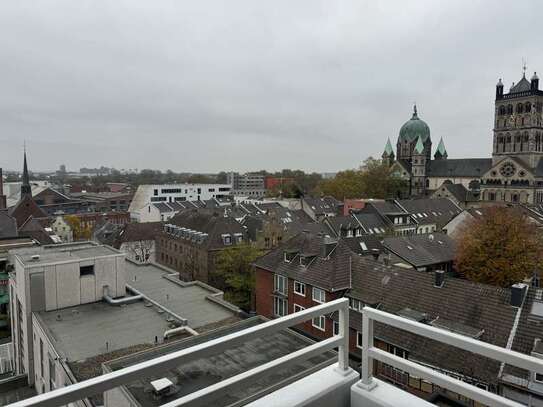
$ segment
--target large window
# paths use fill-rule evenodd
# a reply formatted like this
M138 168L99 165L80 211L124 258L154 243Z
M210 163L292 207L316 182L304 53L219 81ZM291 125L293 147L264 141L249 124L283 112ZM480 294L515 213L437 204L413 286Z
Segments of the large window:
M306 297L305 296L305 284L297 281L294 281L294 293L298 294L298 295Z
M325 331L325 317L326 316L323 315L313 318L312 322L312 326L320 330Z
M288 305L287 300L279 297L274 297L274 315L279 317L287 315L288 313L287 309Z
M274 291L280 293L284 295L287 295L288 291L288 284L287 286L288 281L286 277L276 274L274 276Z
M314 287L313 286L312 295L313 301L320 303L322 303L326 302L325 295L325 291L321 289Z

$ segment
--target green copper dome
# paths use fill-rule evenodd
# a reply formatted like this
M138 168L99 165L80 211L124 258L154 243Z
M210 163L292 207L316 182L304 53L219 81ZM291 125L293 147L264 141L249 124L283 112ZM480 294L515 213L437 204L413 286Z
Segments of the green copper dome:
M400 130L399 137L399 142L407 141L410 143L416 140L420 137L424 144L430 137L430 130L428 125L422 120L418 117L416 105L414 107L414 112L412 118L403 125Z

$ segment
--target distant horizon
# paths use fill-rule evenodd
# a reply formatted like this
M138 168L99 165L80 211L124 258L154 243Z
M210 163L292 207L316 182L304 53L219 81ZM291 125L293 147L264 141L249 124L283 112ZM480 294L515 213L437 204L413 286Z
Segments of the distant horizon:
M30 8L19 2L0 3L0 36L4 53L0 54L0 76L3 86L0 98L0 167L19 170L25 140L32 170L50 172L62 162L69 168L108 166L148 168L198 173L217 172L227 167L243 173L259 168L300 168L307 172L334 172L358 167L366 157L380 158L388 137L395 146L400 128L411 116L416 101L419 117L429 125L434 148L442 136L450 158L491 157L494 119L495 85L501 77L506 88L521 78L525 61L528 75L543 69L538 18L543 8L537 0L526 0L506 9L489 0L477 2L468 1L364 2L349 0L333 3L316 0L261 2L242 0L233 4L212 0L204 2L92 2L88 4L59 0L52 8L49 2L37 0Z

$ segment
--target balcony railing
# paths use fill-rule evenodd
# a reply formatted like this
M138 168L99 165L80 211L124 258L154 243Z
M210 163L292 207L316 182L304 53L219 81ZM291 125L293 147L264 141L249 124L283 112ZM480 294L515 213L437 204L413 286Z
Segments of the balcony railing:
M505 407L520 407L524 405L446 375L416 363L389 353L373 346L373 326L375 321L461 349L493 359L532 372L543 374L543 360L524 354L490 344L458 334L410 320L365 306L363 310L363 323L362 376L359 385L363 388L370 391L376 386L376 381L372 376L373 360L377 360L426 380L441 387L459 394L488 406Z
M338 369L345 372L349 370L348 357L349 353L348 314L348 298L342 298L297 312L283 317L191 347L109 373L81 382L61 388L12 404L11 407L54 407L83 399L132 382L139 379L162 373L170 369L210 355L219 353L258 337L265 337L287 328L294 326L321 315L339 312L339 334L311 345L242 373L187 395L162 406L166 407L183 406L195 400L204 406L206 400L215 399L222 394L226 394L231 387L240 386L247 382L251 382L276 370L287 367L338 347Z

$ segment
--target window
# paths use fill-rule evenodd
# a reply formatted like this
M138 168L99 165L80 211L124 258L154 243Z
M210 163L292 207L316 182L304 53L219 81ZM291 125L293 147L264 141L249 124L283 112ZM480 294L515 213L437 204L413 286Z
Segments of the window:
M349 299L349 308L356 311L361 312L364 306L364 304L360 301L356 299L350 298Z
M335 321L333 321L333 335L339 335L339 322Z
M280 293L284 295L287 295L288 291L288 284L287 286L288 281L286 277L276 274L274 276L274 291Z
M274 315L279 317L287 315L287 309L288 305L287 300L279 297L274 297Z
M326 316L323 315L313 318L312 322L312 326L320 330L325 331L325 317Z
M232 239L230 235L231 234L223 234L222 237L223 243L224 245L228 245L232 244Z
M80 266L80 277L94 275L94 265L90 265L88 266Z
M361 349L362 349L363 339L362 333L358 331L357 330L356 341L356 346Z
M313 301L320 303L324 303L326 301L325 296L325 291L321 289L314 287L313 286L312 295Z
M536 382L538 382L543 383L543 374L537 373L536 373L534 378Z
M294 312L298 312L304 310L305 308L297 304L294 304L293 306L293 310Z
M288 263L289 263L296 257L297 253L295 252L289 252L285 251L284 254L284 261Z
M305 296L305 284L297 281L294 281L294 293L298 294L298 295L306 297Z

